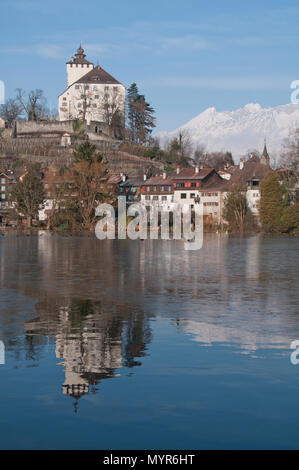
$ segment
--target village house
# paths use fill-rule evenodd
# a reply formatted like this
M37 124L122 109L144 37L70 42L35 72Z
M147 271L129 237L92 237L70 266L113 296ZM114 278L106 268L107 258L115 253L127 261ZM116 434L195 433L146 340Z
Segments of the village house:
M241 158L239 163L239 167L235 170L229 182L229 186L238 186L242 188L246 191L246 196L248 207L254 216L258 218L259 214L260 186L261 181L271 169L270 164L270 158L265 144L263 152L261 156L253 155L246 162Z
M159 210L174 211L179 207L185 207L187 204L193 210L196 204L202 203L204 220L206 224L221 224L222 220L223 202L223 196L226 190L226 182L218 174L214 168L208 168L190 167L188 168L177 168L175 173L168 175L164 172L162 176L154 176L143 182L141 189L141 203L147 206L155 205Z
M97 123L103 122L109 125L117 113L120 119L124 121L125 109L125 87L117 80L98 65L94 68L94 64L87 60L84 51L80 45L75 55L66 63L67 69L67 88L58 98L59 121L67 121L79 119L84 120L89 125L94 122L95 132L100 131L100 127Z
M8 224L11 218L11 211L13 208L13 203L10 196L15 182L15 178L13 170L9 170L1 171L0 169L0 224Z
M220 177L214 168L207 168L191 167L181 169L177 168L176 174L173 178L174 190L174 203L179 204L189 204L193 210L195 203L202 203L203 209L204 222L207 224L221 224L222 220L223 202L223 193L225 192L227 183Z
M154 205L160 210L170 211L175 209L174 200L173 181L171 175L167 175L165 171L161 176L152 176L148 180L144 174L144 181L141 183L140 196L141 203L146 206Z
M39 221L44 222L48 219L49 215L57 208L58 202L63 196L63 190L65 184L71 184L71 182L66 180L64 176L60 171L58 165L52 164L45 172L42 176L42 182L45 196L45 200L43 206L39 209L38 213L38 217Z

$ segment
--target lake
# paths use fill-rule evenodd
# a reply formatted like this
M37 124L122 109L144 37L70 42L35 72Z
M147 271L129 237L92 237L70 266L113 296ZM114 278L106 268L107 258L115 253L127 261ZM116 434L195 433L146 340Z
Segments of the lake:
M18 236L14 233L0 238L0 339L5 345L5 363L0 366L0 449L299 449L299 367L290 362L290 342L299 339L299 291L298 287L299 239L250 237L241 239L208 234L200 251L185 251L183 242L154 240L98 240L92 237L53 236L44 231L32 236Z

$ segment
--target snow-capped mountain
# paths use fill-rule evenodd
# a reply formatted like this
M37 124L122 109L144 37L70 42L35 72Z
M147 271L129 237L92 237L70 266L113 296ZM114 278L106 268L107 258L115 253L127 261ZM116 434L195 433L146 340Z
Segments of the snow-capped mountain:
M291 104L283 105L271 108L263 108L258 104L250 103L239 109L232 111L217 112L215 108L209 108L176 130L171 132L161 132L156 134L162 145L178 134L179 130L187 131L191 138L194 144L204 144L207 151L231 151L234 156L238 157L246 154L249 149L253 149L262 150L266 138L269 154L274 157L278 156L284 139L288 136L290 132L299 126L299 104Z

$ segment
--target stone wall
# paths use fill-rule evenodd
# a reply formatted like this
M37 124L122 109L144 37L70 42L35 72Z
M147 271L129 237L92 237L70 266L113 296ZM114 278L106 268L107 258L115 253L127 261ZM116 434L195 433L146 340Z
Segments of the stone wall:
M73 131L72 125L72 121L66 121L62 122L58 121L26 121L19 120L15 122L15 133L16 137L25 136L29 134L56 134L54 133L62 134L66 132L72 133Z

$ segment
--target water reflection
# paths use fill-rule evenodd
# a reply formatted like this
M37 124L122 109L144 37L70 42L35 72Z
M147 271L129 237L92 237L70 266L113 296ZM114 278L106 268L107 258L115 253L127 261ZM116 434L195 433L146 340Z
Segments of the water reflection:
M217 342L238 344L241 350L255 351L259 348L288 346L297 328L298 296L295 286L298 268L298 239L263 239L259 237L244 239L234 239L212 235L206 238L202 249L197 252L185 251L181 242L167 241L149 241L140 242L109 240L102 242L94 238L78 237L56 237L43 232L35 237L6 237L0 244L1 265L0 276L0 288L36 301L35 308L40 319L37 334L52 334L56 336L56 342L70 334L84 337L85 331L92 331L91 326L94 321L99 344L105 345L106 336L122 346L123 365L130 368L140 363L140 358L151 340L150 322L152 318L168 318L197 341L207 345ZM9 330L8 335L11 339L14 330L22 331L22 322L29 319L18 313L19 305L8 293L6 300L10 306L2 308L1 327ZM72 326L75 318L79 319L76 332ZM99 346L102 356L109 353ZM82 306L78 307L73 303L82 301Z
M75 398L74 406L76 411L80 397L90 392L96 393L98 383L104 379L115 377L121 375L119 370L122 366L131 367L141 365L140 360L136 360L145 354L147 344L151 339L151 330L143 314L131 313L130 307L125 304L117 307L117 311L113 311L113 306L100 301L72 299L69 304L57 307L57 301L44 300L37 302L36 309L40 316L33 320L25 322L25 335L26 343L31 345L31 359L39 360L38 353L35 349L37 338L54 336L56 358L62 360L61 364L64 369L65 378L62 387L62 393Z
M154 241L100 241L91 237L57 237L44 233L33 237L4 236L0 241L0 339L5 342L7 363L0 368L1 385L0 394L2 432L0 446L7 448L45 448L176 448L287 447L290 443L297 448L298 396L298 368L291 365L288 357L290 341L299 338L298 291L299 239L263 239L258 237L242 239L214 236L207 237L203 248L197 252L186 252L182 242Z

